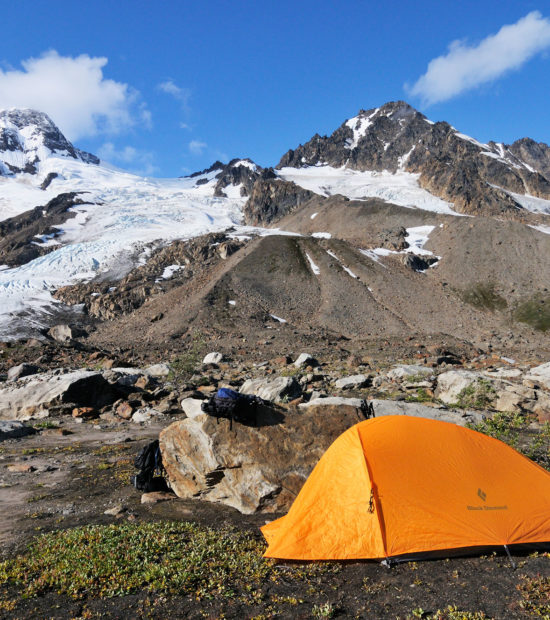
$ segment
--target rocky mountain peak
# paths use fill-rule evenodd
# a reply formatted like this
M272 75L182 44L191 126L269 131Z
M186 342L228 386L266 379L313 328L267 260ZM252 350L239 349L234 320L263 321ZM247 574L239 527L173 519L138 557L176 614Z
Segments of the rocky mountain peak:
M550 200L550 147L525 138L511 145L492 142L485 144L460 132L446 122L433 122L404 101L387 102L378 108L359 111L358 115L347 120L329 136L314 135L307 143L289 151L282 158L276 168L305 168L313 166L328 166L363 171L417 174L419 185L437 196L453 203L458 211L470 214L503 215L521 219L523 207L514 195L527 195Z
M13 109L0 110L0 176L7 176L22 173L37 174L40 162L52 155L70 157L80 160L86 163L98 164L99 160L95 155L77 149L69 142L47 114L33 109Z

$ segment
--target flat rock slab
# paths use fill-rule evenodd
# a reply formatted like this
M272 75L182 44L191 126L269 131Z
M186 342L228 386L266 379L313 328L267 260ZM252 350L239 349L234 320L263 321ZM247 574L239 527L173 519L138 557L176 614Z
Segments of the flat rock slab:
M141 497L141 504L154 504L159 502L172 500L177 497L172 493L158 491L154 492L143 493Z
M115 400L112 387L100 373L91 371L75 371L63 374L44 373L23 378L8 385L0 390L0 420L23 420L33 418L38 412L46 410L51 405L69 402L82 406L100 407L111 403Z
M336 407L345 406L360 409L364 401L358 398L330 397L312 399L306 403L299 404L299 409L307 410L311 408L322 407Z
M335 383L336 388L341 389L347 389L360 388L366 385L370 377L363 374L359 374L355 375L343 377L337 380Z
M409 403L401 401L394 401L388 400L374 399L369 401L373 406L375 417L380 417L390 415L406 415L416 417L420 417L448 422L463 426L469 423L480 423L486 418L481 412L470 410L450 409L446 409L426 406L419 403Z
M546 389L550 389L550 362L531 368L530 371L526 374L525 379L531 381L536 384L540 385Z
M418 365L408 365L402 364L391 369L386 375L389 380L410 380L410 377L428 377L434 374L433 369L426 366Z
M315 465L332 442L349 427L365 419L361 410L355 407L336 407L320 416L314 407L300 411L292 410L286 411L282 423L248 426L233 422L232 431L227 419L217 420L205 414L173 423L160 433L160 446L164 465L173 491L181 498L197 498L223 503L245 513L287 511Z

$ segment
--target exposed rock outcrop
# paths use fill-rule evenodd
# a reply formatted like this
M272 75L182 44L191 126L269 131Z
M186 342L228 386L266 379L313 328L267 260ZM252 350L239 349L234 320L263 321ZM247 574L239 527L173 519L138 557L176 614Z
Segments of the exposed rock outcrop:
M86 201L73 192L58 195L44 206L40 206L14 217L0 221L0 264L5 264L11 267L22 265L34 259L51 251L53 245L41 243L45 239L53 240L60 232L58 227L76 214L70 209L77 205L86 204Z
M256 182L252 188L249 198L243 209L245 223L252 225L265 225L275 222L300 207L316 195L312 192L302 188L291 182L284 181L280 179L261 179Z
M338 409L324 416L308 411L301 413L287 411L284 423L254 427L234 424L231 431L229 421L224 419L218 421L206 415L173 423L160 433L160 446L171 487L180 498L199 498L232 506L244 513L284 511L288 509L313 468L326 449L343 431L363 419L360 409Z
M238 159L232 159L216 177L217 181L214 193L215 196L226 196L225 190L230 186L240 186L240 192L241 196L248 196L256 182L261 179L264 180L275 178L276 176L272 168L265 169L258 166L249 159L240 160Z

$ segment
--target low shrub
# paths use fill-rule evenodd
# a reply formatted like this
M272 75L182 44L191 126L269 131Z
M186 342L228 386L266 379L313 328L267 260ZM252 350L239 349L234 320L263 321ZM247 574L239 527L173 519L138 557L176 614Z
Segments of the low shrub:
M550 297L539 294L520 304L516 307L513 313L513 317L516 321L528 324L534 329L545 332L550 328Z

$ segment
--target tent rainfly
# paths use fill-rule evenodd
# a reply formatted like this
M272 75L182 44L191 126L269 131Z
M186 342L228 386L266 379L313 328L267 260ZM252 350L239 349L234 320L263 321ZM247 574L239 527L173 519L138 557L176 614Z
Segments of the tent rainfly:
M339 436L321 458L293 503L287 515L264 526L261 530L269 544L264 557L300 560L395 559L447 551L502 546L550 542L550 473L499 440L450 423L406 416L388 416L360 422Z

